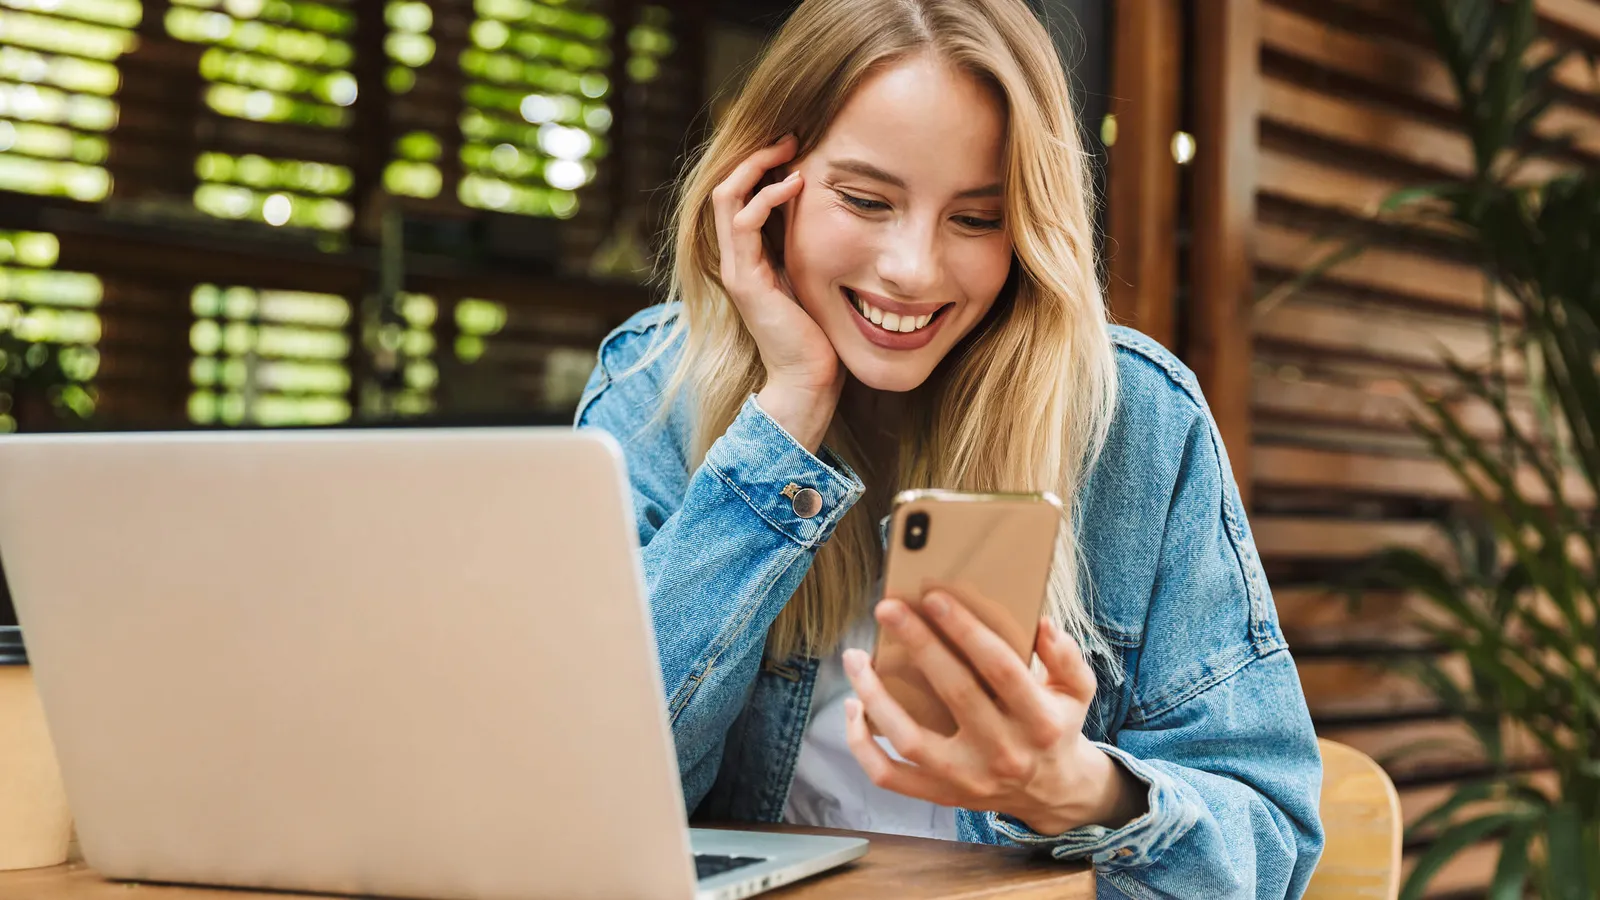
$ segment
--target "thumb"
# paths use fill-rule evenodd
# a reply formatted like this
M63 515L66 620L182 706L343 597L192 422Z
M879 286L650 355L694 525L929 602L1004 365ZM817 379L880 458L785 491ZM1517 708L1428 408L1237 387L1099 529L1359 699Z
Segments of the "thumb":
M1092 700L1097 688L1097 681L1093 670L1085 658L1077 641L1046 617L1041 620L1036 652L1045 665L1049 684L1081 702L1087 704Z

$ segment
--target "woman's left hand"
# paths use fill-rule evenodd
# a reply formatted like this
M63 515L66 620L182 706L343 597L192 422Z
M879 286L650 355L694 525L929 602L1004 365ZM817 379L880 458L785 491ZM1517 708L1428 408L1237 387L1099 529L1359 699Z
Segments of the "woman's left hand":
M959 729L948 738L919 724L888 694L864 651L846 650L843 664L859 699L847 700L847 733L852 752L876 786L945 806L1009 814L1037 833L1051 837L1091 823L1117 828L1145 811L1144 784L1086 738L1082 727L1096 688L1095 676L1074 640L1047 619L1041 620L1035 649L1047 673L1038 678L1012 648L950 595L936 590L923 598L922 615L900 600L883 600L876 609L877 624L905 645L919 669L949 709ZM870 734L866 714L905 762L892 758ZM942 634L966 659L955 654L938 635Z

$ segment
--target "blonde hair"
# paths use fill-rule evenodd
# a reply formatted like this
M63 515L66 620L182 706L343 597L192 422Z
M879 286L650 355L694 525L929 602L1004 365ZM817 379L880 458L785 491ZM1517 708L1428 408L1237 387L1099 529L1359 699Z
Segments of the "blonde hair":
M995 87L1007 110L1007 169L1005 209L1015 253L1010 278L987 318L944 359L926 384L913 391L893 484L873 483L878 461L862 459L844 413L836 414L825 443L866 477L869 496L844 516L768 635L768 653L777 658L831 652L866 606L882 555L877 520L895 491L915 486L986 491L1053 491L1071 503L1104 442L1115 405L1116 366L1095 269L1091 208L1092 188L1061 64L1045 29L1022 0L806 0L783 26L681 184L675 215L669 292L683 304L671 342L684 344L664 404L692 385L695 437L689 465L695 468L765 377L757 347L721 284L711 192L750 154L791 132L799 139L798 159L815 147L856 86L875 71L921 52L932 54ZM1065 526L1049 588L1050 615L1095 656L1109 656L1091 617L1074 533Z

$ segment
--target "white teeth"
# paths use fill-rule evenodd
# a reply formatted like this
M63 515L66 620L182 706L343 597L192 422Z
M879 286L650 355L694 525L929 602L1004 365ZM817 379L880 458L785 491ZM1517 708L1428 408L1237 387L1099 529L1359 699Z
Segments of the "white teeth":
M867 303L851 292L853 301L862 316L889 332L909 333L927 326L933 318L932 314L915 316L886 312Z

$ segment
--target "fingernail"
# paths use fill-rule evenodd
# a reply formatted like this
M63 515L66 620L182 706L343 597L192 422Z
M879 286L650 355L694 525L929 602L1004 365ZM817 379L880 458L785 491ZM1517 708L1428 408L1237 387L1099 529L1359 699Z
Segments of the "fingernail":
M847 673L853 676L861 673L866 663L866 653L857 649L845 650L843 657L843 664Z
M943 595L935 593L927 596L924 601L924 606L933 617L940 618L946 615L949 610L948 603Z
M800 178L800 173L796 171L789 174L784 180L785 183L794 182Z
M854 721L859 719L862 713L863 708L861 703L853 698L845 700L845 710L847 715L847 719Z
M879 615L881 620L888 624L897 624L902 621L904 613L900 603L888 603L886 602L879 605Z

